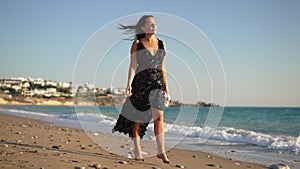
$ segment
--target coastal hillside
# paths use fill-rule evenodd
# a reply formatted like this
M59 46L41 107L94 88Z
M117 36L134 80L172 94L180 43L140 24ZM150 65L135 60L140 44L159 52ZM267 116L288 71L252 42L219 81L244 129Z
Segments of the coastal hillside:
M34 105L57 106L71 106L75 105L82 106L122 106L126 98L125 88L99 88L92 84L86 83L79 85L72 84L72 82L58 82L50 80L39 78L28 78L21 77L17 78L0 78L0 105ZM213 107L218 105L213 103L209 103L202 101L192 104L183 103L179 101L172 100L169 105L169 107Z
M72 106L76 105L81 106L121 106L123 102L124 102L126 97L123 95L111 95L111 94L104 96L98 96L91 99L83 98L62 98L64 97L56 98L47 98L31 97L27 97L19 96L13 97L9 95L1 94L0 97L0 105L30 105L59 106ZM219 105L212 103L207 103L203 101L200 101L195 104L190 104L182 103L178 101L171 101L171 102L168 107L214 107Z

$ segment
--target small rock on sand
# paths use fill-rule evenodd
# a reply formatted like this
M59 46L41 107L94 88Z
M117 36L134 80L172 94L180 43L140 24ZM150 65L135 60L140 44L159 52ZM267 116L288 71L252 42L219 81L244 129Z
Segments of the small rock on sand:
M284 164L273 164L268 167L270 169L290 169L288 165Z
M208 155L204 156L211 159L215 159L215 157Z
M186 168L184 166L180 164L176 164L175 167L180 168Z
M215 164L207 164L207 166L212 167L221 168L223 167Z
M21 127L25 128L29 126L22 124Z
M153 166L155 167L152 167L152 169L162 169L157 167Z
M199 156L193 155L192 157L196 159L199 159Z
M0 144L2 146L7 148L8 146L8 144Z
M148 156L148 153L143 151L142 150L141 154L146 156L147 154Z
M93 164L92 167L96 169L101 169L101 164Z
M128 158L133 159L133 156L131 154L127 153L123 155L125 156L124 157Z
M117 163L123 164L127 164L127 162L122 160L121 160Z
M53 149L59 149L59 146L54 146L56 145L52 146Z
M74 169L85 169L85 167L79 166L75 166Z

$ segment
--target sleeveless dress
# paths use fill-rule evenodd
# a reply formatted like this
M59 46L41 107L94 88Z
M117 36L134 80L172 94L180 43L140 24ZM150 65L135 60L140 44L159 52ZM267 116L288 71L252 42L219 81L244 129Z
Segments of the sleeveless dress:
M141 41L141 39L137 45L137 53L136 51L137 67L136 72L131 85L132 89L132 96L127 97L122 107L121 113L118 118L117 122L112 131L113 132L119 131L120 133L129 134L129 137L133 137L132 129L137 121L140 123L140 130L139 132L140 138L143 138L147 129L149 122L152 118L151 107L156 109L163 110L165 109L165 86L163 83L162 72L161 70L162 66L162 62L166 54L163 43L162 41L158 39L158 50L154 56L146 49Z

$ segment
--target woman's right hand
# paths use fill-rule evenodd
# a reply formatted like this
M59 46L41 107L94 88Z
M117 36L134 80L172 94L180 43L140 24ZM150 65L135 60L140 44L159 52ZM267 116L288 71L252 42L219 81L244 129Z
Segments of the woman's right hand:
M132 90L131 92L132 89L130 85L128 85L126 89L126 92L127 96L131 96L132 94Z

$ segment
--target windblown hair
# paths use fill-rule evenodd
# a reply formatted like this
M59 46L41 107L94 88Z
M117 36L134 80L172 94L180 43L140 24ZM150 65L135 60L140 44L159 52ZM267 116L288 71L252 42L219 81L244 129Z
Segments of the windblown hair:
M119 29L124 30L125 30L124 34L133 34L134 32L135 38L135 39L139 40L145 37L145 32L140 28L146 24L146 22L147 18L152 17L154 16L150 15L143 15L139 20L136 25L126 25L128 26L120 24L118 25L120 25Z

